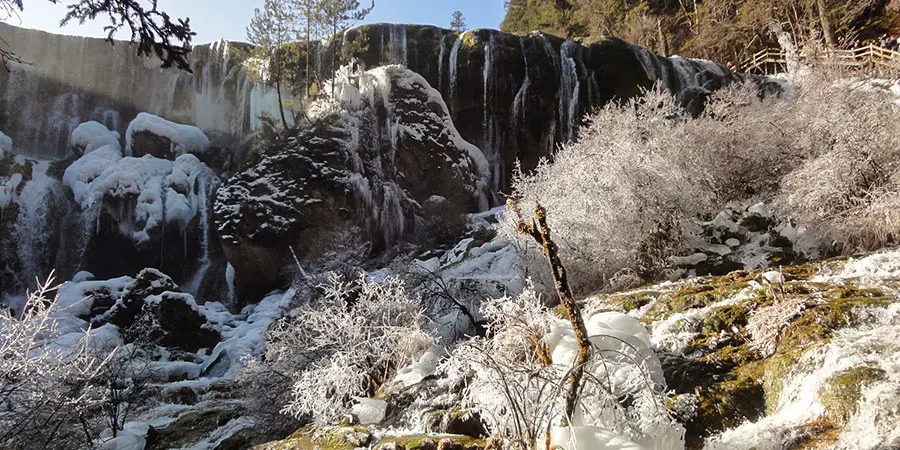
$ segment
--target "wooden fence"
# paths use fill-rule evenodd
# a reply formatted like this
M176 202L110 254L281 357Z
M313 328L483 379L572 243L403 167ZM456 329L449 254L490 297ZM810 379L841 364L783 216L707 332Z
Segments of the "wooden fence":
M865 72L871 75L883 76L892 75L900 75L900 52L883 48L874 44L850 50L825 50L814 57L823 64L831 64ZM737 69L742 72L751 73L771 74L785 71L787 62L785 52L780 49L765 49L755 54L741 63ZM808 60L809 56L800 55L801 61Z

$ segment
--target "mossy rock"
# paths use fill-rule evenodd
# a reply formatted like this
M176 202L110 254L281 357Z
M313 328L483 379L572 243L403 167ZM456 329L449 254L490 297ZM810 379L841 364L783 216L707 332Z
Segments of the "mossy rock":
M820 417L820 419L799 427L794 430L792 439L784 444L784 450L818 450L833 449L838 440L840 435L840 428L826 419Z
M864 388L871 383L882 380L886 377L886 373L883 369L861 366L843 371L829 378L818 393L820 401L825 408L825 417L833 423L843 425L856 411Z
M471 450L484 449L486 446L486 441L482 439L478 439L467 436L459 435L435 435L422 434L418 435L414 435L390 437L386 437L379 441L373 448L377 450L385 450L395 448L402 448L406 450L436 450L439 443L443 440L449 440L461 446L466 450Z
M339 425L341 426L329 426L313 429L309 427L303 427L283 440L271 442L253 447L254 450L352 450L358 447L366 447L372 443L373 435L364 427Z
M702 280L696 283L690 283L671 292L664 293L649 309L642 317L642 321L649 323L667 318L674 314L681 313L693 309L705 307L728 298L738 293L748 285L745 280L735 281L733 277L737 272L731 274Z
M612 295L608 298L608 302L626 312L638 309L650 303L658 298L662 295L663 292L646 290L647 291L641 291L623 294L616 294Z
M778 348L789 348L800 347L815 343L821 343L829 339L835 330L859 323L858 309L868 307L884 307L894 302L894 298L879 296L881 291L870 289L861 290L849 287L840 287L827 293L831 298L825 298L821 303L810 306L788 325L781 333L778 340Z
M716 334L723 330L730 331L734 328L744 327L747 323L747 319L750 309L745 304L738 304L719 307L712 309L704 316L702 330L704 334Z
M705 438L710 435L728 428L733 428L747 421L755 421L764 415L765 409L765 395L761 384L755 379L742 374L711 386L707 389L699 392L699 405L696 416L690 421L685 424L687 432L686 437L686 444L688 448L700 448Z

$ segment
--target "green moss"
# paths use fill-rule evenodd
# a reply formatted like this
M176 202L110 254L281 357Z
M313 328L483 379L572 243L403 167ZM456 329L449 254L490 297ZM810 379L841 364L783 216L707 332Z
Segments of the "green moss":
M735 327L744 327L747 323L747 316L751 310L745 305L740 304L736 305L731 305L714 308L705 315L703 320L702 331L705 334L716 334L723 330L730 331Z
M834 423L843 425L856 410L864 388L873 382L884 379L886 375L885 371L877 368L861 366L840 372L827 380L825 385L818 393L820 401L825 408L825 417Z
M467 47L475 47L479 45L480 41L476 33L472 32L461 34L462 44Z
M699 440L709 435L738 425L748 420L754 421L763 415L765 404L763 388L758 381L750 377L738 375L719 383L714 384L708 388L699 392L699 405L696 416L687 425L689 441L689 447L696 447Z
M610 296L607 300L611 304L615 305L623 311L628 312L642 307L648 304L662 295L662 293L658 291L640 291L624 294L615 294Z
M830 298L826 298L822 303L810 306L788 325L781 333L778 343L778 348L788 348L801 347L814 343L825 342L838 329L858 324L857 310L863 307L886 306L894 301L891 297L876 296L881 292L869 289L860 290L846 287L842 287L829 291Z
M364 428L355 426L330 426L319 428L314 430L308 427L301 428L285 439L265 444L260 447L265 450L350 450L370 444L372 439L371 433Z
M673 314L684 312L693 309L701 308L731 297L747 286L747 283L738 271L728 275L701 280L700 282L687 284L676 290L662 294L659 299L644 315L642 320L648 323L667 318Z
M801 265L787 267L782 269L781 271L784 276L786 281L789 281L808 280L814 277L818 271L818 265L810 263Z
M794 437L790 442L786 443L784 450L821 450L834 448L840 436L840 428L833 423L824 418L819 419L796 428L793 433Z
M419 435L414 435L394 437L385 437L374 446L375 450L386 447L390 444L396 444L408 450L417 450L425 448L435 448L430 446L426 445L426 441L430 441L436 444L445 439L449 439L457 443L461 444L464 448L473 450L479 448L483 449L486 445L486 441L484 440L461 435L430 435L423 434Z

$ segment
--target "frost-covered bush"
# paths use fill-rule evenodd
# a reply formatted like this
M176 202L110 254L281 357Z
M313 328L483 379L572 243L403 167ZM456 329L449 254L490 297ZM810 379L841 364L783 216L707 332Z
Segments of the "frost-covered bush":
M645 278L658 276L670 257L681 251L694 219L716 213L729 202L750 199L775 200L781 218L804 225L828 247L833 242L853 246L875 247L896 239L897 215L889 213L898 201L896 195L900 173L895 173L900 145L900 121L895 120L900 108L882 92L810 75L781 99L759 97L753 86L732 86L711 96L704 114L693 120L685 119L670 96L658 90L621 105L609 105L590 116L577 141L561 147L551 160L544 160L534 173L516 177L513 196L525 205L538 200L545 206L576 291L606 287L623 268ZM515 233L511 222L504 227L507 233Z
M55 300L47 298L52 281L48 281L29 296L22 317L15 317L7 308L0 308L0 448L90 448L95 429L87 423L93 424L98 409L103 405L104 397L95 384L97 377L103 370L108 360L98 348L104 338L104 332L90 333L72 332L67 326L65 318Z
M485 301L482 312L491 322L490 338L475 338L458 345L440 369L451 376L466 378L468 382L463 394L462 406L478 412L490 427L493 435L519 442L523 448L546 448L541 444L546 432L552 433L551 442L564 448L597 448L601 434L613 442L631 441L649 448L660 449L681 448L684 430L673 421L661 403L664 383L660 364L650 349L648 332L634 319L619 313L598 313L585 318L592 349L592 358L585 369L585 376L573 417L565 418L575 436L570 443L567 428L560 428L564 407L564 394L577 352L576 338L569 322L558 318L545 308L533 287L529 286L518 296Z
M282 412L298 418L310 416L320 423L333 422L349 411L355 397L369 397L390 379L400 365L432 343L432 338L424 331L421 301L407 294L402 281L391 276L378 283L371 283L362 278L350 283L335 274L318 287L318 295L298 306L269 330L266 353L262 360L248 361L241 377L252 391L255 384L269 382L274 387L289 387L289 392L280 392ZM286 377L280 384L272 377Z

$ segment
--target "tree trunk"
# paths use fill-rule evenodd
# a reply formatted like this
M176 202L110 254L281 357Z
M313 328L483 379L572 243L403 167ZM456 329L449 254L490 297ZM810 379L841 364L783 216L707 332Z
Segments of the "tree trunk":
M280 81L277 79L275 84L276 88L280 115L283 126L283 130L287 130L289 128L287 123L283 105L282 95L280 85Z
M332 62L331 73L332 77L331 88L331 96L333 99L335 95L336 73L337 69L336 65L337 61L337 36L336 38L337 30L337 20L335 19L333 23L332 46Z
M667 38L662 26L661 20L659 17L657 20L658 35L659 43L659 49L661 56L668 57L669 55L668 43Z
M578 347L578 352L568 378L568 384L565 394L565 408L563 420L560 426L568 426L570 418L574 415L586 365L589 361L591 356L591 345L582 314L579 307L575 301L567 279L567 273L559 256L558 247L551 237L551 231L547 223L546 211L539 203L535 206L533 219L530 224L526 224L517 206L512 200L508 200L508 207L515 214L517 222L517 229L520 234L531 237L541 246L551 268L558 297L565 310L566 318L572 325ZM546 442L549 449L549 435Z
M837 43L834 31L830 22L826 5L824 0L817 0L817 7L825 41L828 47L833 48L837 47Z
M305 38L306 42L305 73L304 80L304 92L306 97L309 97L309 91L310 85L309 81L310 77L310 51L311 46L310 37L310 20L311 14L307 8L306 27L306 34Z

